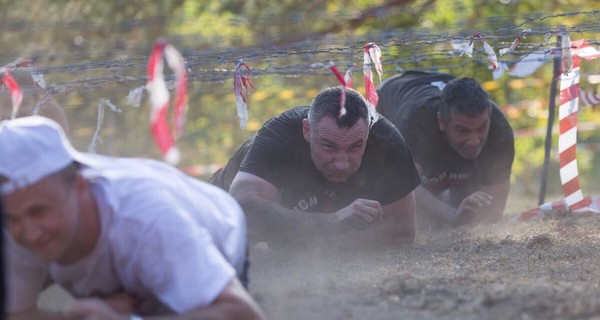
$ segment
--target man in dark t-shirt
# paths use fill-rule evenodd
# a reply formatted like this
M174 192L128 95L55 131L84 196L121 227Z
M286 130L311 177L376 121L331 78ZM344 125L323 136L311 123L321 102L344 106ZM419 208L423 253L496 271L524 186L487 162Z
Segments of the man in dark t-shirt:
M410 146L417 169L421 177L421 185L415 192L417 203L417 218L419 225L433 228L460 225L484 221L498 221L502 216L509 190L511 169L514 157L514 141L513 132L506 118L476 81L470 78L457 79L450 74L409 71L385 80L378 89L379 99L377 110L395 124Z
M320 234L343 233L351 229L366 229L387 228L388 238L383 241L399 244L412 243L415 235L415 210L413 190L419 183L419 178L410 152L400 133L390 121L377 115L362 95L351 89L346 89L345 100L345 114L341 116L340 100L343 88L336 87L323 90L315 98L310 107L297 107L284 112L266 122L256 135L240 147L225 167L214 174L209 181L229 191L241 204L247 214L250 235L257 239L296 239L300 237L313 237Z

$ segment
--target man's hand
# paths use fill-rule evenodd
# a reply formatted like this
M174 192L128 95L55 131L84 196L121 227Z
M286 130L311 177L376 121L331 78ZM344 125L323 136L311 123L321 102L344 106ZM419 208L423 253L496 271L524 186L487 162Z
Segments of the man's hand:
M456 212L456 216L454 218L454 224L461 225L468 224L474 221L481 212L485 212L485 210L489 210L493 200L493 197L489 194L483 191L479 191L470 195L464 199L459 206Z
M381 205L378 201L358 198L349 205L341 209L334 213L334 222L344 224L348 224L356 229L362 230L366 228L369 223L383 219L383 210Z
M64 311L65 319L72 320L126 320L128 315L119 313L112 309L110 305L101 299L95 298L85 299L77 300L71 307Z
M137 308L139 303L139 299L133 295L129 293L123 292L118 293L103 299L104 302L115 311L120 313L127 314L133 314Z
M97 320L126 319L125 315L134 314L139 300L134 295L124 292L120 292L103 299L94 298L77 300L71 307L64 312L67 319L72 320L99 319Z

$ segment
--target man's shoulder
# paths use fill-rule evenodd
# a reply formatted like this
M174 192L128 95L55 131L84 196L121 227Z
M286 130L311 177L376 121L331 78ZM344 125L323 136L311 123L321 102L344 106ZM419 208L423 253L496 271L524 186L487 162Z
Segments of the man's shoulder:
M369 132L369 139L373 136L385 136L390 134L394 135L395 133L400 134L400 132L396 126L385 116L379 115L376 121L372 126Z
M430 72L424 71L410 70L399 74L398 74L387 79L379 86L379 90L391 89L391 88L403 86L417 86L430 85L433 83L441 82L445 83L455 78L455 76L447 73L439 72Z
M270 142L275 143L279 141L286 143L292 143L302 138L302 133L301 129L302 125L302 120L305 119L308 113L308 107L295 107L284 112L268 120L260 129L257 134L255 143Z
M385 116L380 116L376 123L374 124L369 133L368 141L370 146L369 150L380 150L377 152L381 152L385 150L389 151L394 148L396 151L408 148L408 145L399 129L389 120Z
M439 105L441 90L446 82L454 78L452 75L443 73L414 71L408 71L404 73L390 78L383 82L378 89L379 97L379 101L377 106L378 110L398 127L402 127L405 121L414 121L409 119L427 117L426 113L431 113L435 114Z
M297 121L304 119L307 115L309 110L309 106L298 106L284 111L280 114L272 118L272 120L281 121L288 121L292 122Z
M296 128L301 127L302 123L302 119L306 118L309 108L304 106L300 106L289 109L267 120L258 132L259 138L269 132L273 132L279 135L297 131Z

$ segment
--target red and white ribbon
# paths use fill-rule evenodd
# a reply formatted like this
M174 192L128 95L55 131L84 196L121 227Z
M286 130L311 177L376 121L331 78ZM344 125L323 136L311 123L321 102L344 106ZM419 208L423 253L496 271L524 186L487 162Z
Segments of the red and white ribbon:
M10 63L5 66L10 69L23 68L31 68L31 76L34 82L39 88L44 89L46 88L46 83L43 74L39 70L38 65L34 62L30 60L24 60L20 58L15 61Z
M521 37L517 37L512 43L510 47L508 48L503 48L499 50L499 54L502 55L506 54L506 53L514 50L520 42Z
M16 81L10 73L9 68L3 66L2 71L2 75L1 73L3 85L9 89L11 97L12 107L11 119L15 119L18 113L23 97L23 93L20 87Z
M504 48L499 50L499 54L502 55L507 53L511 51L514 51L520 42L522 38L525 38L526 33L531 31L531 29L525 29L519 34L511 44L509 48Z
M341 117L345 115L347 111L345 107L346 96L346 92L347 84L345 74L343 77L342 75L337 68L332 62L329 68L336 77L342 86L342 93L340 97L340 108L339 117Z
M469 55L467 56L472 57L472 53L474 45L475 40L479 39L482 43L484 50L492 68L492 70L496 70L500 67L497 60L497 57L494 50L481 35L477 33L477 34L473 35L466 45L463 41L451 41L454 48L462 49L460 56L464 54Z
M352 74L354 67L349 67L344 76L344 81L347 88L351 88L353 87Z
M376 88L373 79L372 66L374 65L380 81L381 83L381 77L383 73L381 58L382 54L380 49L376 44L371 42L372 43L367 43L364 47L363 70L364 77L365 83L366 99L374 106L376 106L378 102L378 96Z
M537 219L551 218L562 217L568 214L583 215L600 214L600 196L587 196L583 199L590 204L583 208L577 209L573 211L569 208L564 199L557 201L545 203L536 208L521 213L517 218L519 220L525 221Z
M600 104L600 94L595 93L582 90L580 90L579 95L580 101L584 106L593 107Z
M38 69L38 65L34 62L30 60L24 60L20 58L15 61L10 63L5 66L10 69L23 68L29 68L32 79L38 88L42 89L46 89L46 84L44 76ZM41 106L52 98L52 92L46 92L39 101L37 101L32 112L32 115L38 115L40 111Z
M248 118L247 98L249 94L249 89L254 87L249 78L250 69L248 65L243 61L245 60L240 60L237 64L235 68L234 75L234 92L236 100L236 104L237 114L239 118L240 122L240 128L244 129L246 126ZM246 72L244 75L244 69Z
M46 83L43 74L38 71L38 65L34 62L30 60L24 60L20 58L15 61L10 63L5 66L10 69L23 68L31 68L31 76L35 84L41 89L45 89Z
M574 67L573 55L571 45L571 41L568 33L564 31L561 35L561 53L563 65L563 73L566 74L570 73L572 68Z
M44 89L46 88L46 83L43 74L39 72L39 68L37 64L34 62L30 60L19 60L15 62L14 63L14 67L19 68L31 68L31 76L34 82L39 88Z
M340 98L340 107L339 118L346 114L347 111L345 107L346 95L346 88L351 87L352 80L351 82L352 67L348 69L346 73L343 76L332 61L326 64L320 63L315 63L311 64L311 68L328 68L335 76L342 87L342 92Z
M496 54L495 53L493 48L489 45L485 39L481 38L484 50L487 56L489 61L492 68L492 70L497 70L499 67Z
M154 139L164 158L168 163L177 164L180 160L180 154L179 149L175 146L175 141L183 132L185 122L187 103L187 72L183 58L177 49L168 43L163 39L159 39L155 45L149 60L148 69L148 79L146 87L150 95L150 99L152 107L150 115L150 126ZM163 74L163 53L170 68L175 72L177 81L176 92L176 98L174 107L173 126L173 131L168 124L168 115L170 95L165 82Z

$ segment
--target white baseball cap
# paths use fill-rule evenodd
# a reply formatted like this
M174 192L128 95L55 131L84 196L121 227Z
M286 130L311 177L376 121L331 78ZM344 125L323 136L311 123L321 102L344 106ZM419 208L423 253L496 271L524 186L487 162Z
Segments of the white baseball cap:
M11 120L7 120L0 123L0 181L4 181L0 185L0 194L5 195L27 187L50 175L59 171L80 158L81 154L73 148L60 125L52 120L39 116L30 116Z

